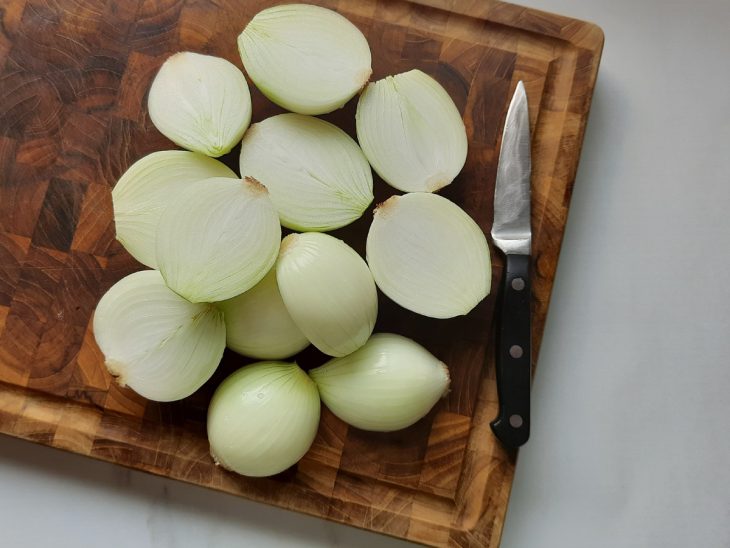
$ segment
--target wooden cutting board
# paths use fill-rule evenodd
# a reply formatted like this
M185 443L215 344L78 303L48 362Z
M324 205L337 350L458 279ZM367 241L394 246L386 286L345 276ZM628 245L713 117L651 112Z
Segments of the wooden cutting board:
M497 410L492 356L494 293L466 317L443 321L424 318L400 309L381 296L381 312L376 331L395 331L417 339L452 368L452 393L426 418L405 431L378 435L349 428L325 410L315 445L297 466L271 479L247 479L216 468L208 454L205 427L206 405L217 382L246 361L228 353L217 375L193 397L173 404L153 404L112 383L93 339L90 320L97 300L118 279L140 268L114 239L110 190L129 164L150 152L174 147L151 124L146 111L146 93L157 68L173 51L190 50L223 56L240 67L235 38L253 14L272 2L223 0L152 0L117 1L6 0L0 8L0 378L0 432L324 518L433 545L498 546L514 470L514 457L501 448L487 426ZM603 41L602 31L591 24L498 2L463 0L328 0L315 2L339 10L364 31L373 51L374 79L417 67L433 76L445 86L464 115L471 147L464 171L442 194L462 205L488 234L492 219L492 200L501 129L509 99L518 79L526 81L533 134L534 358L539 346ZM358 223L335 233L363 251L370 211ZM252 87L255 121L281 111ZM342 110L326 117L354 134L354 100ZM305 367L323 361L311 350L299 358ZM376 179L376 202L394 191ZM502 270L501 256L493 252L495 289ZM236 151L223 160L237 167Z

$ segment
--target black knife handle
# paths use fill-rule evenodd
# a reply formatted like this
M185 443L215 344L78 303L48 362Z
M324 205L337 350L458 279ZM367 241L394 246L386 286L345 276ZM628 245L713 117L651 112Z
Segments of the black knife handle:
M498 327L498 346L496 360L497 383L499 402L499 415L490 425L497 438L507 447L516 448L524 444L529 439L530 423L531 346L531 330L530 313L531 295L530 272L530 257L526 255L507 254L506 259L506 272L503 288L501 310Z

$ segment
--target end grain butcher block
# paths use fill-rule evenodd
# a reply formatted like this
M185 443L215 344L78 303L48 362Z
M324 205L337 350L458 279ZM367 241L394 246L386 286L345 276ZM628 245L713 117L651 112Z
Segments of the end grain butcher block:
M488 427L497 410L492 348L495 295L491 295L466 317L443 321L419 317L382 298L377 331L394 331L418 340L452 368L453 390L428 417L406 430L390 434L369 433L348 427L325 410L315 445L297 466L273 478L248 479L217 469L209 456L205 432L206 407L213 389L225 375L246 362L227 354L217 376L190 399L171 404L151 403L116 385L105 371L89 325L98 298L119 278L141 268L115 241L110 192L118 177L137 159L152 151L174 148L151 124L146 111L146 94L157 68L173 51L192 50L224 57L241 67L235 39L249 19L270 2L222 0L149 0L115 1L6 0L0 8L0 374L0 432L347 524L434 545L498 546L515 460L501 448ZM492 220L492 198L502 124L515 84L522 79L528 91L533 142L534 350L539 346L603 40L602 32L595 25L498 2L459 0L335 0L317 2L342 12L366 34L373 53L374 79L417 67L444 84L464 116L469 138L469 156L464 170L442 194L462 205L488 235ZM336 235L363 246L371 212ZM354 100L328 118L354 135ZM256 121L280 111L252 87ZM501 256L493 253L495 281L502 274ZM376 202L386 197L386 185L376 179ZM236 166L235 152L226 160Z

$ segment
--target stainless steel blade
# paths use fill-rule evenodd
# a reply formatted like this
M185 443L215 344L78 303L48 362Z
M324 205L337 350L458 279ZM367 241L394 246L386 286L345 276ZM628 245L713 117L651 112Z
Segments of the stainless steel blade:
M531 168L530 133L527 98L523 82L519 81L508 110L504 127L497 173L494 202L494 221L491 234L496 246L508 254L530 254L531 238L530 211L530 184Z

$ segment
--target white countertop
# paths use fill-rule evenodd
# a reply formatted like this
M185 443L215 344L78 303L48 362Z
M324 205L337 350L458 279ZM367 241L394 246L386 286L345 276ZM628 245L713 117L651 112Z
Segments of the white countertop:
M730 2L726 0L679 1L669 0L528 0L531 6L596 22L605 30L606 42L533 392L533 436L520 455L502 546L506 548L690 548L727 548L730 544L730 192ZM128 470L10 438L0 436L0 545L7 547L150 547L403 546L407 543Z

